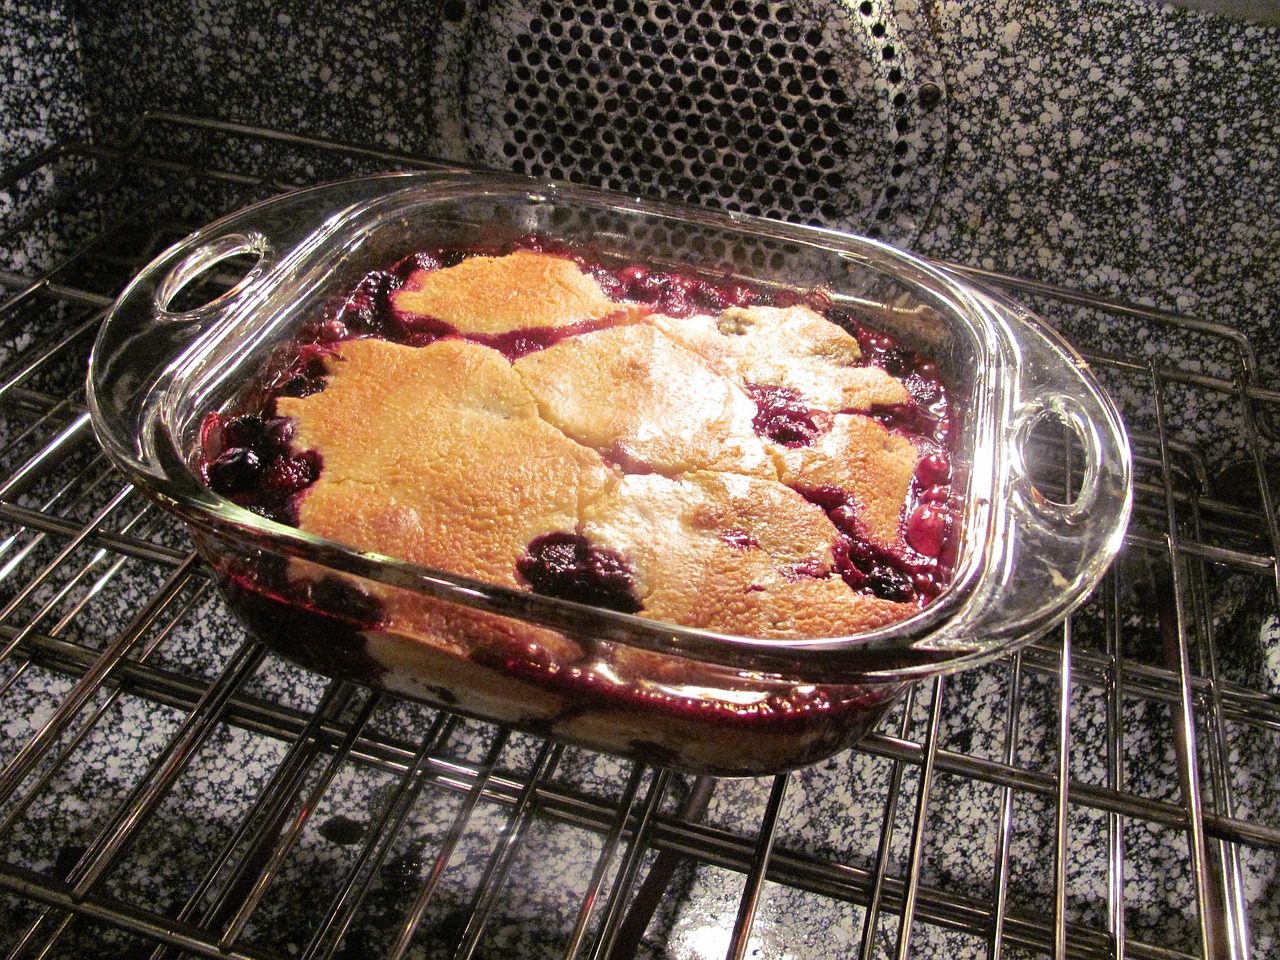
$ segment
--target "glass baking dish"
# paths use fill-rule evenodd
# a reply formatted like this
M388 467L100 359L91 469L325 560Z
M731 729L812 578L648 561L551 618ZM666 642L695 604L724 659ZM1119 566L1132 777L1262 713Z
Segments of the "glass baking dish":
M109 455L143 492L184 521L232 609L269 647L311 669L529 731L689 772L753 776L802 765L844 749L866 733L912 680L984 662L1046 631L1086 597L1119 547L1130 509L1130 455L1121 420L1078 356L1027 312L930 263L875 241L818 229L504 176L460 172L381 175L304 190L247 208L193 234L161 255L134 280L108 314L90 359L88 398L94 429ZM331 542L253 513L213 493L197 475L202 423L208 412L228 409L262 375L274 352L366 274L422 249L502 245L530 235L587 248L594 254L822 295L937 364L957 411L951 455L960 531L953 574L942 594L906 620L859 635L778 639L720 634L492 585ZM1028 460L1039 427L1057 426L1079 450L1079 470L1064 494L1046 495ZM425 611L419 622L383 622L377 611L395 597ZM195 292L211 284L217 293L205 302Z

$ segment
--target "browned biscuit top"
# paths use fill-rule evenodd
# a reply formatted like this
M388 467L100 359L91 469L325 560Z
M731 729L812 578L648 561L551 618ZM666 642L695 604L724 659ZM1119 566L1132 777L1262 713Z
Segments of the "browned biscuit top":
M857 342L851 335L807 306L777 307L731 307L716 315L700 315L679 319L657 315L648 320L679 343L700 354L717 372L739 383L784 387L795 391L815 408L831 412L868 411L876 407L906 403L910 398L903 384L878 367L858 364L862 354Z
M777 470L760 438L753 431L754 403L731 381L713 372L696 353L679 346L654 327L642 323L615 327L569 338L545 350L532 353L516 361L514 369L537 400L543 417L581 442L622 463L672 476L695 470L711 469L775 478Z
M782 482L800 489L836 488L852 496L863 531L872 542L888 548L896 547L901 541L902 512L919 457L919 451L909 439L888 430L874 419L856 415L838 415L833 418L831 428L817 438L812 445L777 449Z
M447 269L414 272L392 296L393 308L406 313L429 316L452 325L465 334L499 334L517 330L576 324L599 320L621 310L619 305L607 298L597 282L569 259L523 250L501 257L476 256Z
M321 475L302 500L298 520L304 530L366 550L511 587L519 586L513 568L531 539L546 532L575 528L583 499L595 498L613 475L600 456L540 419L536 403L500 353L462 340L442 340L419 349L372 339L345 342L329 361L327 389L303 399L280 398L278 411L296 420L295 446L319 451L324 461Z
M903 618L911 607L849 590L832 566L836 531L823 511L781 483L717 472L695 472L676 480L656 475L628 475L585 511L582 530L588 539L631 559L638 575L636 587L647 617L735 635L767 637L839 636L859 633Z
M908 399L902 383L859 361L857 340L807 307L750 307L679 320L611 302L594 279L570 260L524 251L504 257L473 257L451 268L413 274L395 296L395 308L443 319L464 333L415 348L369 338L338 343L325 358L325 389L304 398L279 397L276 410L295 421L294 447L318 451L323 463L319 478L299 499L299 525L309 532L365 550L507 587L529 589L519 570L535 541L547 534L569 535L621 562L642 616L725 633L773 638L854 634L902 619L919 608L852 590L836 567L837 543L851 528L835 524L810 491L837 491L868 540L886 550L896 549L920 449L859 411ZM786 389L811 406L821 426L811 442L788 444L763 436L751 390L757 384ZM512 360L495 348L463 338L537 326L567 328L545 347ZM604 321L587 330L571 329L585 321Z

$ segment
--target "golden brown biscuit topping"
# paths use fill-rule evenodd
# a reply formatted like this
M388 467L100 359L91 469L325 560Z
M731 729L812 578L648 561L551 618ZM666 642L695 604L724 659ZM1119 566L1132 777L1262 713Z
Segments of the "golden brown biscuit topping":
M620 306L606 297L597 282L570 260L541 253L522 250L503 257L476 256L441 271L415 271L391 297L394 308L407 313L428 316L452 325L465 334L499 334L522 329L573 325L598 320L618 311Z
M413 270L388 297L392 308L446 324L421 346L389 342L375 328L315 349L276 398L276 412L292 424L291 446L258 473L298 475L280 488L303 530L368 551L490 582L723 633L775 637L851 635L908 617L940 589L950 469L936 438L903 433L922 387L867 361L858 339L808 305L756 303L739 288L707 294L683 279L650 306L625 300L627 270L593 275L568 258L521 249L504 257L472 256L449 268ZM207 470L239 485L255 441L211 459ZM941 517L938 537L903 535L923 509ZM644 292L665 280L635 269L630 282ZM533 329L544 331L511 350L502 335ZM281 432L276 420L258 419L260 433Z
M300 503L299 525L304 530L370 551L516 588L515 563L533 538L554 530L574 529L583 501L596 497L613 475L600 456L541 420L534 400L504 358L494 350L461 340L443 340L418 349L367 338L344 343L328 362L330 375L326 389L303 399L280 398L277 410L296 421L295 445L321 452L324 470Z

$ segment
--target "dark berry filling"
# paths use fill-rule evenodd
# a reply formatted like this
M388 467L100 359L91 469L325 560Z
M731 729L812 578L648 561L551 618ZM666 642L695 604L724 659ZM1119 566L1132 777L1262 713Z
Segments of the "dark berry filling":
M925 556L938 557L946 538L951 520L949 511L935 503L921 503L913 509L906 522L904 533L907 544L915 551Z
M225 497L232 498L251 491L259 481L262 471L261 459L253 450L242 447L234 447L221 453L209 463L206 470L208 484L217 492Z
M909 403L873 408L869 415L878 421L888 430L932 442L936 445L944 445L950 433L949 419L944 412L940 413L936 410L916 403Z
M313 582L306 583L298 588L305 592L308 606L321 611L339 611L350 623L363 626L379 624L382 614L382 606L379 600L358 587L353 583L335 576L325 576Z
M262 490L269 497L285 500L309 486L319 477L321 461L320 454L312 449L298 453L283 454L269 461L261 479Z
M446 253L438 251L434 253L425 251L420 251L406 257L396 264L392 269L393 274L403 280L416 271L432 272L446 266L445 260L449 259L456 263L461 259L453 260L452 256Z
M383 339L413 347L422 347L441 339L458 336L457 328L446 322L430 316L391 309L387 321L377 333Z
M772 301L769 294L733 279L715 280L632 264L617 269L590 263L587 267L610 299L646 305L656 312L677 318L685 318L697 313L717 313L728 308L767 304Z
M302 346L294 360L279 376L268 391L272 397L281 396L300 398L317 393L324 389L324 378L326 374L325 358L333 352L334 344L310 343Z
M528 583L535 593L628 613L638 613L642 608L633 591L634 581L632 571L624 558L612 551L591 545L580 535L562 532L555 532L535 538L529 545L525 555L517 561L517 573Z
M753 384L745 384L746 391L757 407L757 412L753 420L753 428L757 434L783 446L792 447L811 445L823 430L815 418L817 414L803 402L803 398L799 392L788 387Z
M892 376L903 377L910 373L910 366L909 355L901 347L894 345L879 351L876 357L879 366Z
M931 488L949 484L951 476L951 465L948 457L939 450L921 457L917 464L915 472L915 480L920 486Z
M304 666L332 676L349 677L377 677L380 668L367 654L363 632L381 625L384 614L381 602L354 584L330 575L313 582L295 580L286 575L284 558L268 556L255 558L250 569L218 569L219 580L237 613L265 643Z
M611 326L614 321L610 316L601 320L556 327L529 328L491 335L469 335L467 339L491 347L513 361L521 357L547 348L572 337Z
M348 296L335 319L353 334L376 334L385 329L391 319L390 294L402 285L404 278L393 271L375 271L364 276Z
M268 518L292 524L297 520L295 496L313 483L319 477L322 465L321 456L315 451L294 451L291 447L293 424L286 418L246 414L223 419L218 414L209 414L202 427L202 442L205 454L200 468L204 482L217 493Z
M926 603L937 597L946 584L955 556L945 556L944 547L950 543L951 513L945 505L933 501L919 504L912 510L904 531L908 550L900 551L887 549L870 541L861 520L858 504L845 492L832 486L798 490L808 500L823 509L840 534L834 549L835 567L850 588L892 601ZM912 485L913 495L918 501L922 495L920 466ZM935 476L940 468L934 460L923 473ZM938 487L922 488L936 496Z

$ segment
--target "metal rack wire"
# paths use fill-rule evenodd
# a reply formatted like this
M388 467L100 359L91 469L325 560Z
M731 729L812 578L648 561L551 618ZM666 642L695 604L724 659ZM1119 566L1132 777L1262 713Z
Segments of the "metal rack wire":
M298 184L424 163L410 158L269 131L160 114L145 116L125 145L66 144L32 159L0 182L0 288L0 951L11 958L97 955L236 958L405 956L752 957L888 956L1238 958L1280 952L1280 486L1276 479L1280 394L1260 383L1250 343L1228 327L977 271L1039 310L1080 347L1125 410L1138 465L1135 520L1120 558L1093 599L1054 634L991 667L924 684L856 751L780 778L712 783L597 756L312 677L268 655L231 621L175 526L112 472L96 449L83 404L82 375L93 332L114 295L162 247L220 214ZM1071 437L1039 437L1042 489L1069 498L1074 473Z

